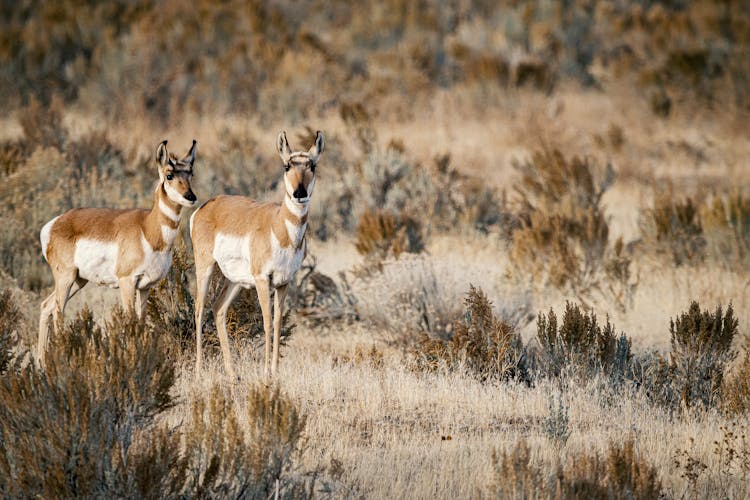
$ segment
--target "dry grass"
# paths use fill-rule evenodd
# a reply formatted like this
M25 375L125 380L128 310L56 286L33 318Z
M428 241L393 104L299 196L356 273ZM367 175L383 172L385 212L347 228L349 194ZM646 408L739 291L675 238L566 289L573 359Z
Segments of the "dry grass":
M570 2L568 8L532 2L368 2L354 8L345 2L168 2L86 5L70 1L0 6L5 22L0 37L0 101L8 111L0 123L0 353L0 496L203 496L268 498L278 485L282 497L442 498L579 496L697 498L745 498L748 494L747 438L749 347L743 338L750 323L748 119L750 22L743 2ZM69 319L89 304L93 309L54 339L49 370L35 370L25 349L35 342L39 297L50 291L51 275L39 252L38 230L47 220L74 206L147 207L152 198L154 145L165 138L177 145L199 140L194 185L201 202L223 192L279 201L284 190L273 138L283 128L298 146L316 129L326 130L327 145L310 211L309 259L293 285L278 385L262 387L257 304L251 291L236 301L231 323L242 382L227 381L217 354L210 352L202 378L194 379L191 248L178 252L172 272L152 296L146 327L110 313L118 292L87 286L69 304ZM416 370L412 353L427 334L448 369ZM529 385L501 374L524 351ZM686 309L693 301L711 307L732 304L731 313Z

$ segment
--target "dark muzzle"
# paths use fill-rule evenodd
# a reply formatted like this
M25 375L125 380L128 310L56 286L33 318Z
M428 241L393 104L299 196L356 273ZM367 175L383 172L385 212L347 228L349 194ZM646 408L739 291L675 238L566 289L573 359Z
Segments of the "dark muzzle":
M293 196L298 199L305 198L308 196L305 186L303 184L299 184L293 193Z

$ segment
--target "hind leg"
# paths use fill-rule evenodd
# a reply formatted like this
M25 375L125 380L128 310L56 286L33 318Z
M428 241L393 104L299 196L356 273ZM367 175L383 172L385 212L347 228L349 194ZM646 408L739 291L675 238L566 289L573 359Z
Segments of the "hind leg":
M233 367L229 345L226 323L226 317L228 309L241 288L239 284L232 282L224 278L224 285L219 295L214 304L213 309L217 332L220 342L226 371L232 379L236 379L236 375Z
M55 291L46 298L42 303L40 309L40 324L37 351L37 357L41 365L44 361L44 355L48 344L49 326L49 318L52 314L54 323L53 328L57 331L62 325L65 307L70 298L86 285L87 281L77 276L77 272L75 269L73 273L68 273L55 276Z
M202 336L203 316L206 299L211 277L214 269L214 261L206 259L206 262L202 261L196 252L196 260L195 264L196 270L196 292L194 306L196 334L196 377L198 377L202 366Z

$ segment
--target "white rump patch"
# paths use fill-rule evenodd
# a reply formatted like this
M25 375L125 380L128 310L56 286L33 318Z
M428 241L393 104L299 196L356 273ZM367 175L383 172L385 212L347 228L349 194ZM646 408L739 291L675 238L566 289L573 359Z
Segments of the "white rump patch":
M250 236L235 236L217 232L214 243L213 256L225 277L234 283L237 283L244 287L251 287L255 285L255 280L251 273Z
M162 213L168 218L174 222L179 222L180 218L179 213L176 212L170 207L160 198L159 201L159 208Z
M51 230L55 222L60 216L57 216L48 222L44 225L40 232L40 239L42 250L43 255L46 261L47 259L47 249L49 244L50 238Z
M117 284L117 278L115 272L119 246L117 242L107 242L98 240L82 238L76 242L74 257L74 263L78 270L79 276L94 283L112 285Z

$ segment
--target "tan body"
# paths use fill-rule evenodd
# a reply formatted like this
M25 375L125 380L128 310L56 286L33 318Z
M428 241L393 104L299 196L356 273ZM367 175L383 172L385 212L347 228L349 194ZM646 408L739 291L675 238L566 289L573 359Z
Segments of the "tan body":
M306 253L307 210L314 182L315 163L323 149L322 133L309 153L290 153L284 133L279 137L282 156L288 166L284 176L286 191L283 203L266 203L239 196L220 196L208 201L192 214L190 227L195 260L197 289L195 306L197 351L196 373L199 373L202 363L202 320L208 286L214 270L218 267L223 278L222 289L213 306L214 314L226 369L230 376L235 376L230 353L226 328L226 312L240 289L254 287L257 292L262 312L266 339L265 373L268 378L278 370L280 327L287 286L301 265ZM273 359L271 363L271 294L274 290L273 331Z
M103 208L83 208L73 209L53 219L42 228L40 234L43 256L49 264L55 280L55 291L41 303L39 338L37 352L38 358L42 363L46 349L50 315L54 315L55 325L62 319L66 303L74 294L89 282L119 288L124 309L142 316L149 289L165 276L172 262L172 247L177 234L181 207L195 203L195 196L189 187L195 150L195 142L189 154L189 160L175 161L167 157L165 142L159 147L163 149L161 180L154 193L154 203L151 209L133 209L119 210Z

